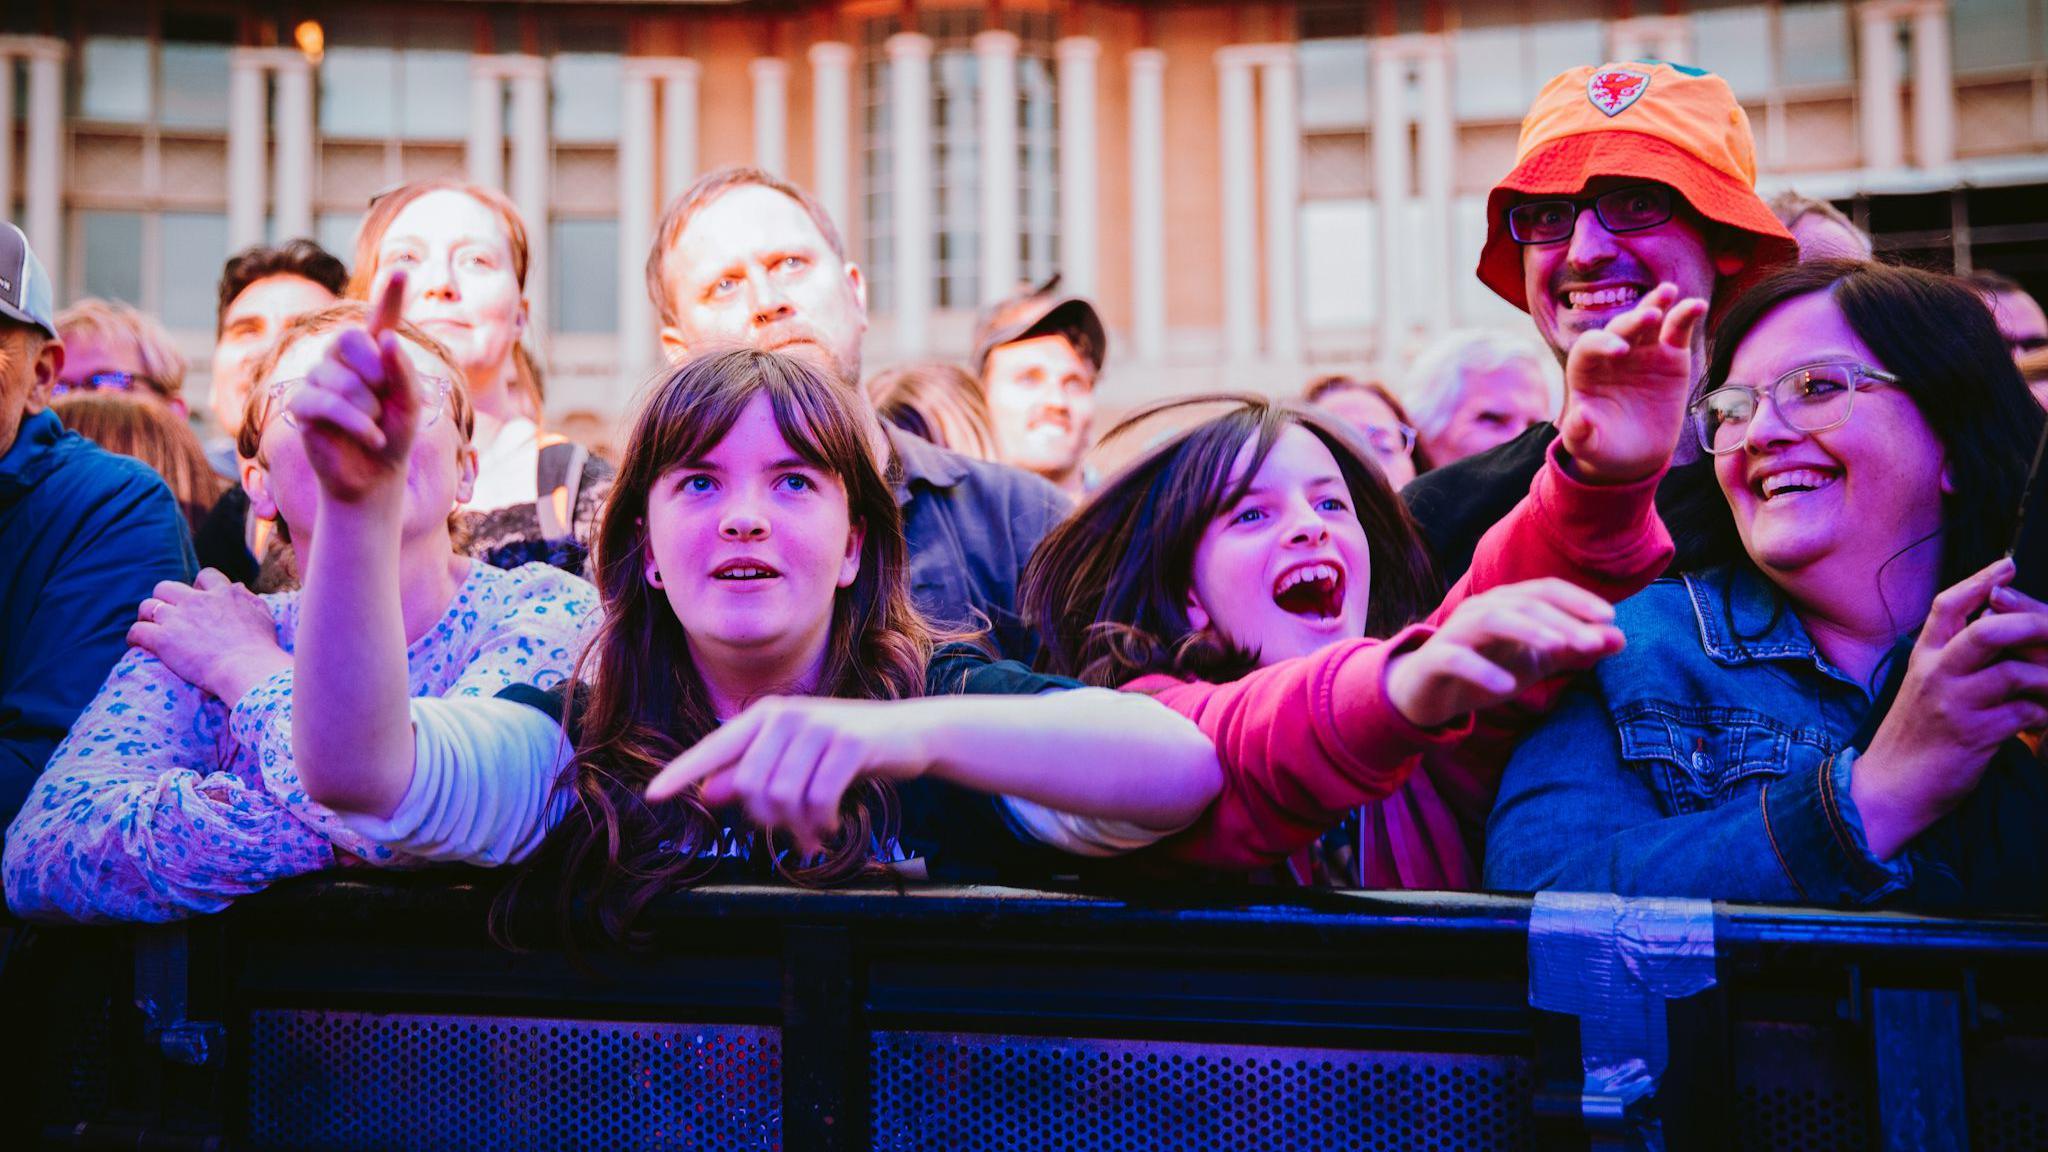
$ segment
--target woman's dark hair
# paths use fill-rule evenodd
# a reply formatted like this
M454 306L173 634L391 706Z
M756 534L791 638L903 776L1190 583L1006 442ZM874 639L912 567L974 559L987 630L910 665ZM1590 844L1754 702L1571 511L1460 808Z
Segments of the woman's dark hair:
M1337 463L1368 541L1371 582L1366 631L1384 636L1420 617L1440 593L1428 554L1406 509L1364 447L1343 421L1318 411L1250 395L1207 395L1156 404L1126 419L1104 437L1104 444L1161 415L1199 405L1228 404L1226 411L1172 436L1120 471L1041 541L1027 566L1020 595L1020 609L1038 632L1046 667L1095 685L1116 686L1152 672L1227 682L1256 667L1257 653L1244 651L1217 634L1194 628L1186 613L1195 555L1204 531L1249 488L1282 433L1298 425L1322 441ZM1246 443L1254 445L1248 468L1233 481L1232 468Z
M337 298L343 295L349 273L343 262L311 239L297 238L275 246L256 245L236 253L225 262L218 289L217 334L235 300L253 283L275 276L294 276L318 285Z
M1822 260L1790 266L1766 277L1732 304L1713 333L1703 392L1726 384L1736 350L1766 315L1788 300L1827 292L1857 336L1894 377L1944 447L1952 493L1944 498L1940 586L1948 587L1992 562L2008 548L2020 497L2044 423L2043 410L2026 387L1980 294L1957 277L1871 262ZM1685 467L1683 496L1667 512L1679 548L1678 568L1689 570L1749 561L1738 537L1730 509L1714 477L1711 457Z
M909 599L906 546L895 496L871 457L865 426L849 395L802 359L752 349L707 353L681 364L659 382L638 412L598 526L594 548L595 578L606 614L568 686L565 726L575 737L576 754L562 781L575 806L520 875L558 874L557 920L567 930L581 901L609 937L623 940L640 910L657 895L701 880L718 863L723 825L692 792L670 803L649 806L642 794L647 783L667 762L716 728L719 723L679 622L662 591L646 583L648 497L666 474L711 452L754 399L766 398L781 436L802 459L844 483L852 523L865 531L855 582L835 593L826 651L816 696L891 700L921 695L933 636ZM853 878L870 867L870 844L893 838L893 796L885 785L870 783L849 793L842 815L842 834L819 861L787 866L763 833L755 829L749 856L766 854L784 876L801 883L822 884ZM499 923L516 898L516 881L499 905Z

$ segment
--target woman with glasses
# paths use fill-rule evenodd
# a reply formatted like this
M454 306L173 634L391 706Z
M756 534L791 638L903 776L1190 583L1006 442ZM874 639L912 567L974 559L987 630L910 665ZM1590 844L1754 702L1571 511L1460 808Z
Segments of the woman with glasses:
M1394 490L1399 491L1418 475L1428 472L1433 464L1425 449L1418 442L1417 431L1401 403L1380 383L1336 373L1314 380L1303 393L1303 402L1339 417L1357 431Z
M125 304L87 296L58 314L55 321L66 350L62 372L52 388L52 400L95 392L119 392L163 404L182 419L188 412L182 393L187 363L161 322Z
M296 648L308 592L255 596L209 571L193 585L162 583L141 606L128 651L56 752L6 837L3 871L8 905L20 916L88 921L159 921L210 912L281 879L341 864L402 865L408 860L350 830L331 810L309 799L298 778L292 732ZM255 511L276 521L306 571L336 498L315 479L314 459L340 452L339 438L297 415L308 410L326 420L371 420L362 410L338 411L320 382L336 363L406 359L420 384L421 428L406 458L406 483L379 513L400 523L398 613L403 623L407 688L416 708L421 697L490 697L515 684L548 688L570 671L597 600L590 584L541 564L504 571L459 555L451 538L450 517L475 480L471 405L450 351L397 316L403 276L388 284L375 316L365 303L344 303L294 322L257 374L237 449L256 464L248 486ZM350 668L323 668L326 676L358 674Z
M1684 576L1657 583L1617 608L1628 648L1595 669L1510 761L1488 829L1486 883L1497 890L1565 889L1782 902L2003 908L2048 906L2048 863L2039 842L2048 806L2040 762L2018 735L2048 726L2048 608L2014 591L2012 563L2002 558L2043 421L1979 299L1956 279L1869 263L1819 261L1774 273L1733 305L1716 333L1706 379L1690 415L1703 460L1691 466L1699 484L1689 518L1674 516Z

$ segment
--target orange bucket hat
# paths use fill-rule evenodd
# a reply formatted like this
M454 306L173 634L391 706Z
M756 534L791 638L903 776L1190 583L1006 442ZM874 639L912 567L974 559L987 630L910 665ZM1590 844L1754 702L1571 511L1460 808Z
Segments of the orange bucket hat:
M1505 226L1508 209L1523 195L1579 196L1596 177L1625 177L1659 182L1676 190L1699 216L1751 235L1755 245L1743 270L1720 281L1712 304L1716 310L1772 266L1797 260L1796 242L1755 191L1756 171L1753 136L1746 114L1723 79L1700 69L1659 62L1629 62L1579 67L1560 74L1546 84L1523 121L1514 169L1493 188L1487 202L1488 232L1477 271L1480 280L1508 301L1527 312L1521 253Z

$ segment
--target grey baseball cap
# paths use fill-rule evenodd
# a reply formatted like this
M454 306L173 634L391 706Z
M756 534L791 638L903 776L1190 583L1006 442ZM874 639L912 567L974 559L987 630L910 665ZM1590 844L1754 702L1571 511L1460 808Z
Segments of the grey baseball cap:
M52 338L57 338L53 288L44 267L33 252L23 231L11 222L0 221L0 315L41 329Z

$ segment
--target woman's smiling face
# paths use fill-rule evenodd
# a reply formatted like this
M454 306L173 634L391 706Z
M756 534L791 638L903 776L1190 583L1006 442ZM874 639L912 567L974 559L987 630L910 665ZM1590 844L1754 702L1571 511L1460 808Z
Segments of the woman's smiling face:
M1337 640L1361 637L1365 632L1372 574L1368 542L1337 459L1320 438L1299 423L1287 425L1241 498L1222 509L1204 531L1195 551L1188 611L1195 629L1209 628L1239 648L1257 653L1260 666L1314 652ZM1250 466L1257 440L1247 439L1225 483L1233 489Z

